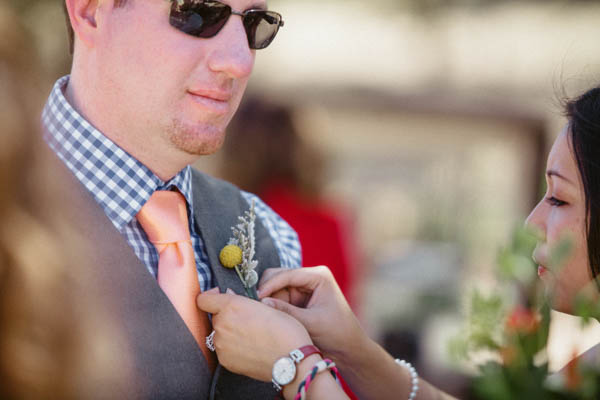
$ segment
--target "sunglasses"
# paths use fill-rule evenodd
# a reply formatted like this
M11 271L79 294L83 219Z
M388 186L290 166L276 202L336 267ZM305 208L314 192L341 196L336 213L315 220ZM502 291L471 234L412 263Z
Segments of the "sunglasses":
M200 38L211 38L217 35L227 22L231 15L237 15L241 16L248 40L250 49L264 49L272 42L280 27L285 26L281 15L275 12L257 9L252 9L242 12L233 11L229 5L217 1L191 0L172 0L170 15L170 24L177 29L187 34Z

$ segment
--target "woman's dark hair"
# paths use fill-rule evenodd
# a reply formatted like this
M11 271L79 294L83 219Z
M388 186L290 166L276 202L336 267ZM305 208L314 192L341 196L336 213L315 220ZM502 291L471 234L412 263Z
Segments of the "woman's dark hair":
M600 86L589 90L580 96L565 103L565 114L569 120L569 129L572 147L584 189L585 197L588 257L592 275L595 279L600 273ZM596 283L600 286L600 282L596 279Z

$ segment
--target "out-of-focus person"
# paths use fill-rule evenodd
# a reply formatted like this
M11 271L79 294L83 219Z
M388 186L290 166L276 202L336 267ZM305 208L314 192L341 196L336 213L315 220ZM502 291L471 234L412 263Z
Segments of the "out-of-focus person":
M97 306L92 290L83 290L83 283L88 277L71 272L86 260L74 254L79 242L73 233L64 228L59 218L62 200L59 193L60 182L44 175L44 158L38 151L40 99L36 83L35 56L30 47L30 40L15 14L5 4L0 4L0 125L2 144L0 148L0 260L0 399L81 399L107 398L117 393L124 394L129 367L125 364L114 364L114 354L105 353L106 345L118 337L108 313ZM48 185L39 185L45 179Z
M294 120L293 108L254 95L244 101L229 127L220 169L223 176L243 189L257 194L292 226L298 234L303 253L303 263L308 266L327 265L331 270L343 293L353 307L357 305L356 280L360 261L360 252L354 239L352 217L343 206L325 198L322 190L327 166L326 157L302 136Z

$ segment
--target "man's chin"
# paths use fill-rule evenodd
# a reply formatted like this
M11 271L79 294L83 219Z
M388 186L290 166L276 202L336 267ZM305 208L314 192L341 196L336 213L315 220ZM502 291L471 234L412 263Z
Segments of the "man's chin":
M192 156L204 156L211 155L217 152L221 147L223 142L221 141L219 144L203 142L201 143L187 143L182 146L178 147L181 150Z
M169 133L169 140L179 150L193 156L201 156L213 154L221 148L223 144L225 136L225 129L215 127L211 125L207 126L186 126L179 124L172 127Z

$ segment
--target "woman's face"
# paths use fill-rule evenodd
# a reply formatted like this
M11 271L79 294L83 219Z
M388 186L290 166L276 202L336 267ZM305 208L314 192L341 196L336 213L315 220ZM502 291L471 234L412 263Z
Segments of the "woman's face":
M555 142L548 157L546 174L547 190L544 197L533 210L527 219L527 225L539 231L541 235L533 255L534 259L538 265L538 274L551 298L553 308L561 312L572 313L575 297L584 289L589 290L594 287L589 265L587 249L585 218L585 198L583 186L570 143L570 136L566 127ZM567 254L561 257L555 256L557 247L560 242L569 244Z

